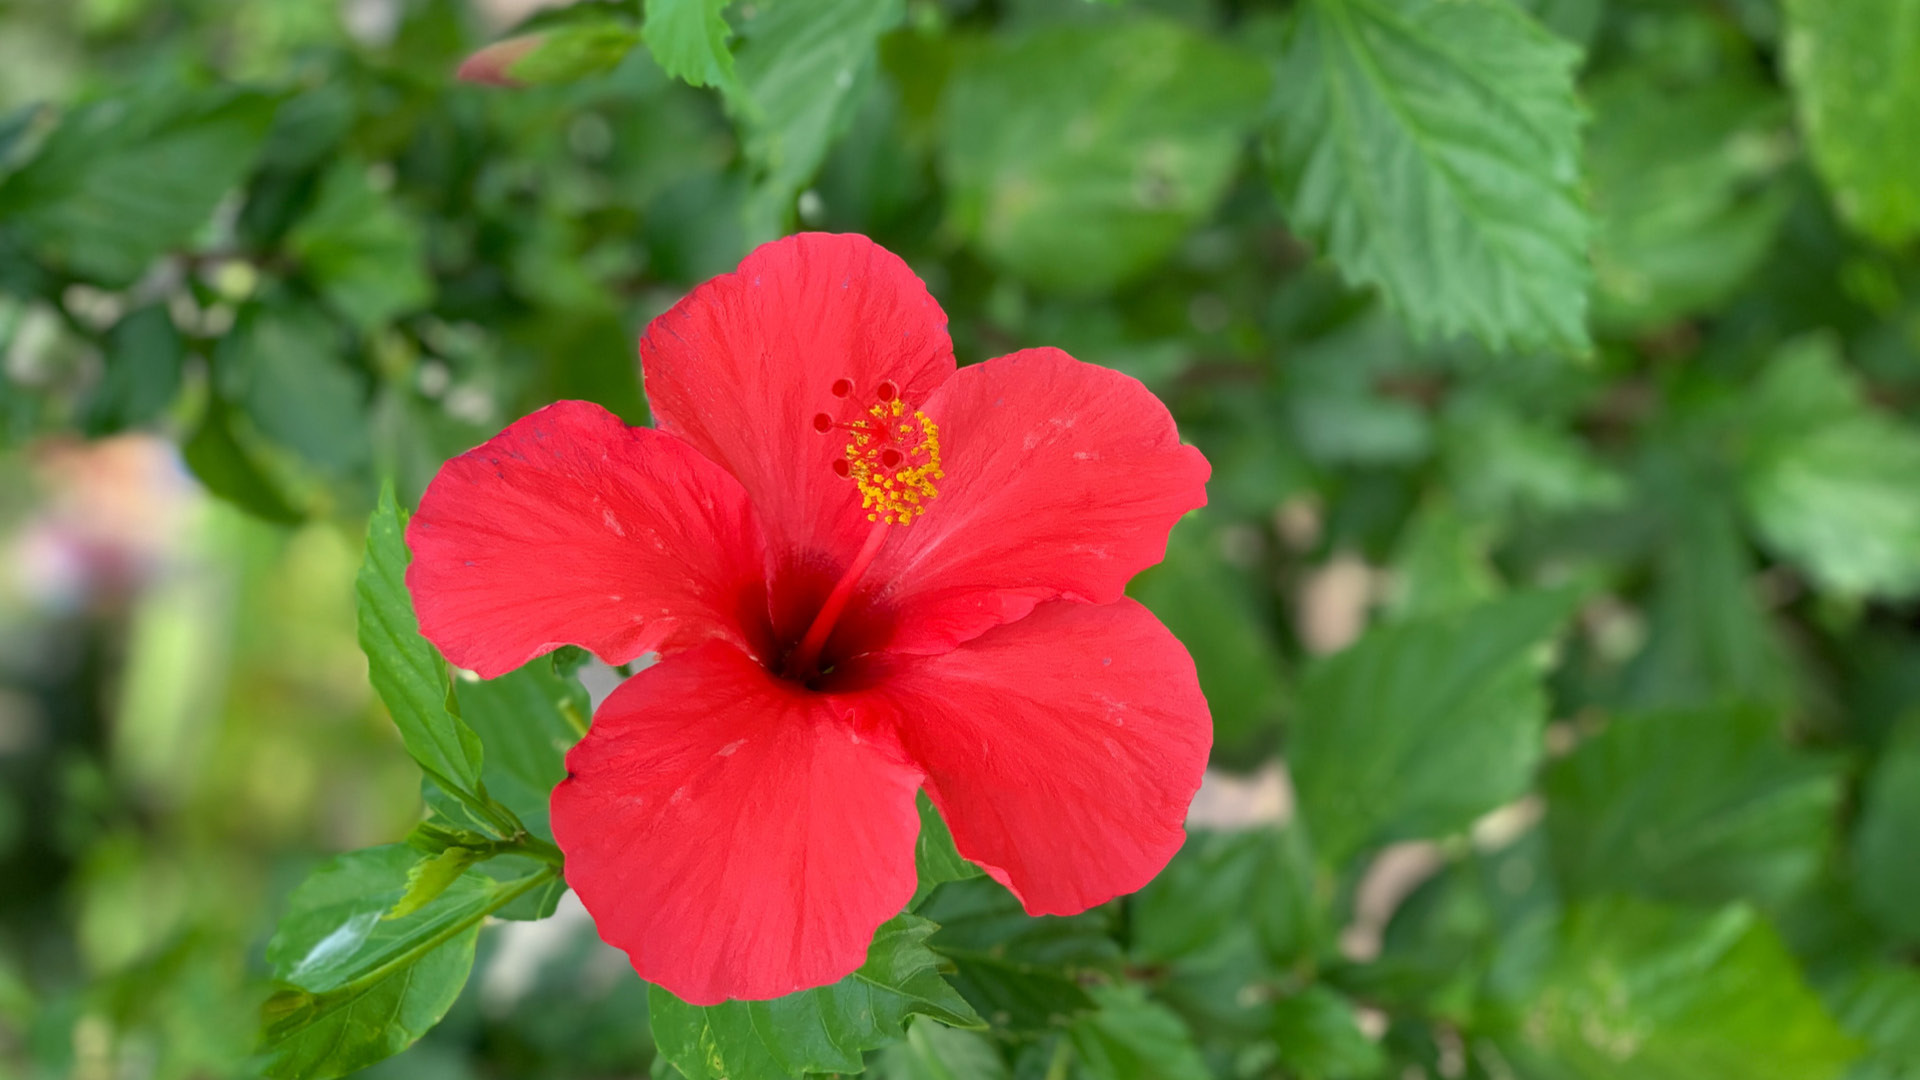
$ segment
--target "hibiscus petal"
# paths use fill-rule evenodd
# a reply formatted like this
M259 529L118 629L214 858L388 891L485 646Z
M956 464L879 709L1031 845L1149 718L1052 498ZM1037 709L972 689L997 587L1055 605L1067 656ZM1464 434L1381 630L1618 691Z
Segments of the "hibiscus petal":
M830 698L776 679L732 646L710 644L664 660L629 679L603 703L586 738L568 756L569 777L553 793L551 825L566 858L566 878L593 916L602 938L627 952L638 974L694 1004L768 998L835 981L860 967L877 926L903 909L915 890L913 850L919 826L913 797L923 779L887 729L860 730Z
M890 539L869 575L868 618L851 623L844 654L882 648L911 652L939 652L999 624L1018 620L1042 601L1063 598L1105 604L1120 598L1130 577L1163 559L1168 532L1182 514L1205 504L1210 465L1197 449L1182 444L1167 408L1135 378L1073 359L1056 348L1030 349L961 370L935 393L925 409L941 427L946 475L926 513Z
M927 789L950 827L958 850L1012 890L1031 914L1071 914L1144 886L1184 842L1184 816L1200 784L1211 743L1211 720L1188 653L1145 608L1125 598L1108 606L1056 601L939 656L881 658L867 691L894 706L902 746L928 772Z
M611 664L719 637L752 649L765 649L766 601L762 582L763 548L744 493L736 481L685 443L657 431L629 427L597 404L565 400L528 415L479 447L446 462L425 493L406 535L414 557L406 575L422 631L453 663L493 678L563 644L580 644Z
M901 400L916 407L955 370L945 314L904 261L861 235L802 234L764 245L749 255L735 273L715 277L650 324L640 344L649 401L659 427L679 436L736 476L748 491L782 566L813 564L829 586L860 547L869 530L857 487L832 471L848 440L844 433L816 429L819 414L842 421L890 380ZM833 394L842 379L845 398Z

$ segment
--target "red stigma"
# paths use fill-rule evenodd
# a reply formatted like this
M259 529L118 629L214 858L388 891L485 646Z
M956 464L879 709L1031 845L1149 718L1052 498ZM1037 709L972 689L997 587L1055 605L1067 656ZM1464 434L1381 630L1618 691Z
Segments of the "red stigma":
M842 378L832 384L831 391L834 397L844 398L849 396L852 392L854 387L850 379Z

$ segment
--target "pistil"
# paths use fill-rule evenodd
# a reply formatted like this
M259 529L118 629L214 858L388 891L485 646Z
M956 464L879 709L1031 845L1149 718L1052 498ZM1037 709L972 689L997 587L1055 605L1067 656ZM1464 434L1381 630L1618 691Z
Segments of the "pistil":
M889 521L884 518L876 521L865 542L846 571L833 588L798 645L788 655L783 668L787 678L802 679L811 676L820 653L863 575L875 559L887 535Z

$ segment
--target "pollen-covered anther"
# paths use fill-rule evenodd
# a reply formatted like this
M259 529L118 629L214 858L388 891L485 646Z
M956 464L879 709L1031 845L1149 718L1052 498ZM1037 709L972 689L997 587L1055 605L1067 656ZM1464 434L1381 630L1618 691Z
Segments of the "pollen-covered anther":
M885 380L874 389L871 401L852 421L836 422L825 412L814 417L814 428L823 433L838 428L849 434L843 457L831 461L834 473L857 484L869 521L909 525L939 493L933 482L942 479L938 426L922 411L909 412L895 383ZM836 398L851 395L852 382L842 378L830 388Z

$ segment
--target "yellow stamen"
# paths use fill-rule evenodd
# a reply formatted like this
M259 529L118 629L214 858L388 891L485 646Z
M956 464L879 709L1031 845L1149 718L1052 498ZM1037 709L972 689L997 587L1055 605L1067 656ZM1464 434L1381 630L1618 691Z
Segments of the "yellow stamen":
M923 411L912 413L913 424L898 424L898 439L888 439L884 419L904 415L904 405L898 400L872 406L868 413L883 425L856 422L845 450L849 476L862 492L862 508L868 510L868 520L905 525L926 511L925 503L938 496L933 482L943 478L938 427ZM890 450L901 456L891 469L881 463L882 455ZM910 445L906 441L915 435L915 423L918 428L919 441Z

